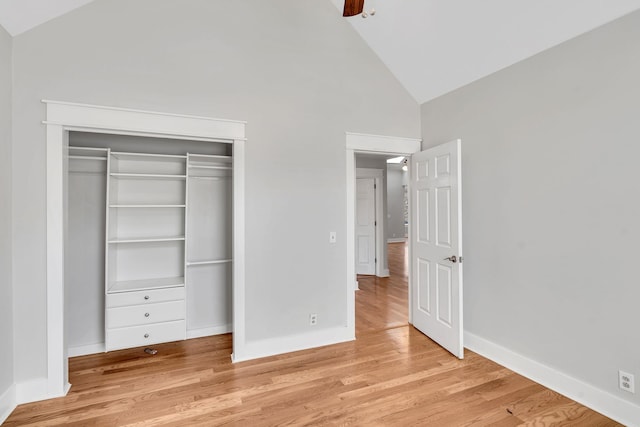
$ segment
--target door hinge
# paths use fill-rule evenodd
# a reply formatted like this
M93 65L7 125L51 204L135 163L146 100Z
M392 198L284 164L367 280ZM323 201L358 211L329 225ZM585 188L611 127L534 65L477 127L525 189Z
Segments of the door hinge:
M374 258L374 263L377 263L377 258Z
M377 221L374 221L374 226L377 226Z
M374 184L374 189L377 189L377 184Z

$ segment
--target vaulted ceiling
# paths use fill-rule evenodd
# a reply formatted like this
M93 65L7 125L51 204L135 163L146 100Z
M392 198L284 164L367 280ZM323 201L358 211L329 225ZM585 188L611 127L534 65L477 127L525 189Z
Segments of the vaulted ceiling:
M22 33L43 23L93 1L94 0L0 0L0 23L10 35L15 36Z
M529 57L624 15L640 9L640 0L365 0L365 11L376 10L375 16L342 18L340 13L345 0L331 0L337 7L336 19L347 19L419 104L425 102ZM0 24L14 36L94 0L0 0Z

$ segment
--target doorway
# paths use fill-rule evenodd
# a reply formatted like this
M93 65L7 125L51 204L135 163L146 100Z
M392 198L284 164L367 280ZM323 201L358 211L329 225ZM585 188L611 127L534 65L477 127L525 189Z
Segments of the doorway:
M408 177L408 169L404 161L406 157L393 154L371 153L356 153L356 194L355 253L358 290L356 294L356 337L366 333L406 325L408 321L408 302L407 247L405 235L406 213L404 208L405 190Z
M347 326L353 330L355 336L355 311L356 303L354 291L358 288L357 283L355 251L355 218L356 196L355 192L356 184L356 154L364 154L385 155L389 157L400 156L408 156L420 151L421 140L415 139L351 133L346 133L346 148L347 202L346 244L347 268L346 284L347 300ZM408 280L409 290L411 285L411 280L409 275ZM411 302L411 292L408 293L409 303ZM408 319L411 323L411 315L409 311Z
M408 229L409 239L408 253L410 273L408 279L409 323L448 350L457 357L462 358L464 354L462 312L462 222L460 185L461 181L461 140L454 140L420 152L420 140L347 133L346 144L346 161L347 181L352 183L347 186L347 300L348 326L355 325L355 294L349 284L357 283L355 272L354 245L355 155L360 152L410 156L412 172L409 208L411 219ZM425 323L425 319L435 320Z

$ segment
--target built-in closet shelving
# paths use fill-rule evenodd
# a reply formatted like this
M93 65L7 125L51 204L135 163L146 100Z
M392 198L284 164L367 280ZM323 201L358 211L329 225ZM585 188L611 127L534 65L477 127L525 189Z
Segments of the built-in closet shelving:
M73 137L95 144L104 142L107 148L69 146L69 187L71 255L68 265L69 310L75 320L71 333L75 355L95 352L103 341L105 351L142 346L194 337L231 332L232 157L227 144L209 145L193 142L146 142L141 138L135 140L119 137L78 135ZM182 151L181 144L202 149L205 154ZM151 152L138 152L148 144Z
M186 188L186 155L175 155L117 152L109 150L107 190L106 264L106 350L184 339L186 310L184 273Z
M184 253L186 192L185 188L186 172L185 166L186 156L114 152L110 152L109 163L107 229L107 293L158 288L184 285L184 266L181 258Z

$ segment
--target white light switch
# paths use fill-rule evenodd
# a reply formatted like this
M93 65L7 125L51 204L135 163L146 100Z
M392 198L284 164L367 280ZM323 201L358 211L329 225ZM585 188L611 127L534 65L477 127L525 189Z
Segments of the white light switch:
M329 235L329 242L332 243L336 243L337 239L337 233L335 231L331 231Z

